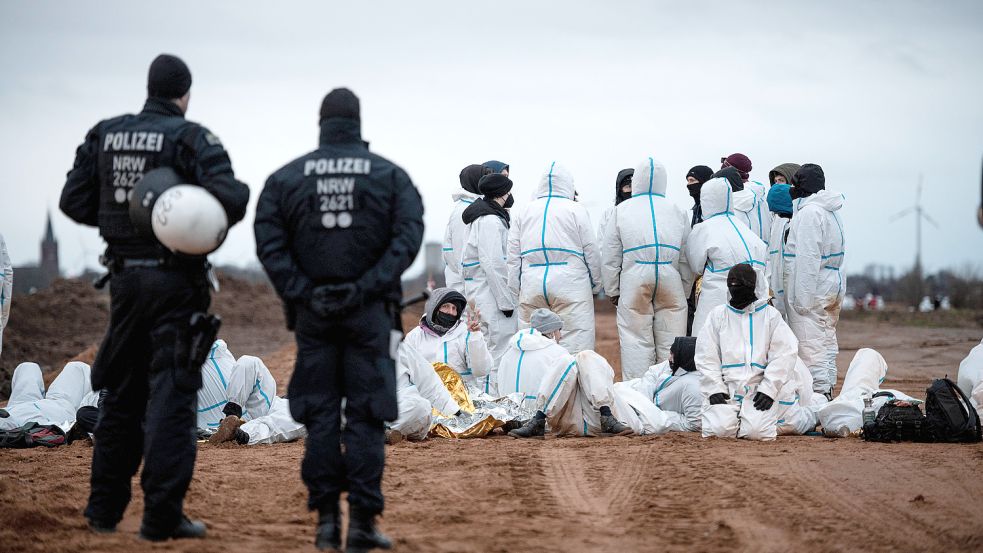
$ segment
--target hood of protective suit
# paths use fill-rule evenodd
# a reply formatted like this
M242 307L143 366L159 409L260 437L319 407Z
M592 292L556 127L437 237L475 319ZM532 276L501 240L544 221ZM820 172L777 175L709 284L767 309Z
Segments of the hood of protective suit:
M574 199L575 189L573 176L566 168L554 160L543 174L539 183L536 193L536 197L550 196Z
M755 204L756 198L753 190L747 188L732 193L731 200L731 211L748 213L753 209Z
M787 184L791 185L794 176L801 166L795 163L784 163L777 166L769 172L769 184L775 184L775 176L783 176Z
M434 316L439 310L441 305L448 303L452 303L458 308L458 321L463 317L464 309L467 304L466 298L459 292L451 288L437 288L432 292L430 297L425 304L424 315L426 322L431 328L435 328ZM451 329L447 328L445 332Z
M554 345L558 345L556 341L545 336L535 329L525 329L513 335L509 343L521 351L531 351L544 349Z
M664 165L650 157L637 166L632 177L632 191L633 195L648 194L657 194L665 196L667 185L667 174Z
M700 201L703 213L705 218L727 211L733 211L732 195L731 186L727 179L722 177L719 177L711 179L702 185L700 196Z
M840 210L844 203L844 196L840 193L827 190L820 190L820 191L804 198L793 200L793 205L796 212L809 205L817 205L828 211L833 212Z
M479 195L478 182L484 174L484 169L481 165L473 164L464 168L459 175L460 186L466 191L475 195Z

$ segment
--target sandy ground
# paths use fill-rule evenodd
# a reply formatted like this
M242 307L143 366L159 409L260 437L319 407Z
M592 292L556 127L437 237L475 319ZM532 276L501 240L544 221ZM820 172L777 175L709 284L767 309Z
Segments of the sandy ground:
M395 539L398 551L892 551L983 551L983 445L905 444L868 444L854 438L783 437L771 443L702 439L694 435L674 434L660 437L576 438L521 442L502 437L468 441L431 440L388 447L384 486L388 507L381 526ZM280 552L312 550L314 515L305 511L305 490L298 476L303 443L253 447L201 445L186 511L209 522L209 540L149 546L135 540L143 504L136 478L134 498L117 534L109 537L88 534L81 514L87 495L91 445L77 443L54 450L0 450L0 551L93 551ZM958 363L983 335L979 328L924 328L849 319L841 324L841 377L858 347L875 347L891 366L885 384L920 397L933 377L956 374ZM294 354L288 336L267 327L228 337L236 354L253 353L248 346L254 340L284 388ZM612 312L599 313L599 352L617 361Z

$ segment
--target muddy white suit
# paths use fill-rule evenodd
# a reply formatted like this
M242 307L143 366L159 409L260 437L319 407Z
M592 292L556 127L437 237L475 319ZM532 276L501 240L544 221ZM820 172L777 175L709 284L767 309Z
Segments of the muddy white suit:
M492 215L478 217L469 225L461 259L461 269L465 290L464 294L480 310L481 329L494 364L498 363L508 346L508 341L517 329L517 318L514 312L509 318L501 311L515 311L516 303L508 285L508 270L506 260L509 228L501 218Z
M216 340L211 349L201 369L203 386L198 392L197 425L200 430L213 431L217 429L222 419L226 416L223 411L227 403L232 402L243 408L241 418L247 421L268 415L272 408L278 385L269 370L259 358L252 356L243 356L237 361L223 340ZM291 420L282 421L279 426L288 427L300 424Z
M508 240L508 274L510 291L519 301L519 328L529 328L531 313L539 308L546 308L559 315L563 322L563 331L560 344L573 353L594 348L595 332L593 295L600 292L600 259L594 231L586 208L574 200L574 183L572 175L557 162L553 162L541 178L535 199L513 218Z
M758 298L768 298L768 283L766 272L767 246L739 217L735 216L731 187L725 178L714 178L703 184L701 190L701 203L704 221L692 228L684 248L687 261L693 273L703 277L691 334L698 336L712 309L727 304L727 274L732 266L742 263L750 263L757 275L756 294Z
M494 361L481 331L471 332L468 328L464 317L458 323L444 334L440 335L421 324L409 331L404 339L404 343L410 345L429 363L439 362L449 366L459 373L472 394L487 393L493 396L497 395L496 385L497 379L494 373ZM436 298L432 296L426 307L428 311L439 307L439 303L434 306Z
M779 435L800 435L815 430L818 423L818 410L827 404L827 399L823 395L814 392L811 373L800 359L796 359L795 367L789 380L783 388L776 401L777 409L777 431Z
M430 429L432 418L432 408L448 416L453 416L460 408L445 387L431 364L413 345L405 341L399 347L396 366L397 376L397 394L398 418L388 426L403 434L406 438L417 440L425 438Z
M843 270L845 243L843 225L837 213L843 206L843 195L822 189L813 195L793 200L793 214L785 247L784 281L789 323L799 342L799 356L813 374L815 391L822 393L830 392L837 378L836 358L838 351L836 328L845 291L846 279Z
M744 190L733 192L732 203L732 209L736 218L742 222L761 240L765 243L769 239L773 220L767 204L767 186L755 181L746 181L744 185ZM704 207L704 218L708 214Z
M702 377L701 388L705 399L702 426L702 436L735 437L759 440L770 440L776 437L780 394L788 381L792 378L796 360L797 343L793 334L776 309L767 304L767 299L760 299L739 310L727 304L712 309L697 339L695 363ZM758 391L776 400L769 410L759 411L753 405L753 398ZM725 404L710 405L708 398L717 393L729 394L729 400Z
M771 235L768 241L768 255L766 271L768 275L768 281L769 287L774 295L774 306L787 320L787 308L784 278L785 246L784 239L786 231L789 227L791 220L774 214L769 214L773 219L771 225Z
M687 292L692 287L692 272L680 256L691 227L683 211L666 199L666 171L664 166L650 157L637 167L632 178L632 197L618 205L606 227L602 242L602 278L605 291L609 296L620 296L617 308L617 321L620 341L622 374L625 380L642 376L650 366L668 359L669 349L675 338L686 334L687 314Z
M46 390L40 367L35 363L22 363L16 367L12 376L11 393L6 407L9 417L0 419L0 430L10 430L31 422L35 422L42 425L57 425L66 433L74 423L78 408L85 405L96 406L98 401L98 394L91 389L90 366L84 363L78 362L69 362Z
M696 371L689 371L679 368L674 371L669 366L669 362L665 361L651 367L641 377L614 384L615 394L629 403L638 412L638 416L647 420L652 427L663 420L667 430L684 432L700 430L703 410L703 396L700 386L701 375ZM649 404L653 405L664 414L660 417L645 417L650 410L647 405L643 405L646 409L638 409L638 403L623 392L631 390L643 396ZM639 432L631 423L623 421L633 427L638 434L662 432Z
M564 360L572 361L570 354L552 338L546 337L534 328L519 330L510 340L510 346L502 359L497 372L499 395L520 394L523 404L534 409L538 391L549 367Z
M0 235L0 353L2 353L2 342L3 332L9 319L13 284L13 270L5 242L2 235Z
M957 384L960 388L970 399L975 405L978 411L983 415L983 340L981 343L973 348L969 354L960 364L957 379Z

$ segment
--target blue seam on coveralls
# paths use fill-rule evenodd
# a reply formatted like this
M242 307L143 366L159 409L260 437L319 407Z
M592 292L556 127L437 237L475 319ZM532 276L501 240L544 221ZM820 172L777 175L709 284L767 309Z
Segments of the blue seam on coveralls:
M552 173L556 162L552 161L548 176L549 196L545 205L543 215L543 220L541 238L541 245L546 263L550 263L548 252L546 249L545 238L549 205L552 200L552 194L553 190L552 181ZM543 280L543 290L544 300L549 308L549 301L547 287L547 279L549 271L549 265L547 265L544 271Z
M653 239L655 243L659 243L659 240L657 228L657 222L654 210L654 202L653 198L650 194L649 197L650 211L654 237ZM656 257L654 266L655 282L654 290L656 294L659 286L659 268L658 270L660 252L660 248L655 248ZM649 156L650 171L649 182L649 193L651 194L653 185L654 175L654 160Z
M570 363L561 376L560 380L554 389L551 393L543 409L544 414L547 409L548 409L549 405L563 383L572 368L576 363L576 361Z
M223 387L227 387L227 384L223 374L216 361L214 356L216 351L218 347L218 344L214 344L210 353L209 358L217 372L222 383Z
M521 371L521 367L525 351L521 349L521 345L522 337L526 334L522 333L519 337L517 341L517 347L520 351L520 353L517 364L517 369L515 389L516 392L519 392L519 386Z
M271 401L269 397L265 393L260 386L260 381L261 380L257 379L255 385L256 386L258 391L267 404L268 408L271 408Z

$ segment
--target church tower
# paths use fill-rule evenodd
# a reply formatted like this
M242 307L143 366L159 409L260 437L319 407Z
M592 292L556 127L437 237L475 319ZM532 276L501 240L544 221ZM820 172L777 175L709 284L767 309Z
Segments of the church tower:
M40 271L40 288L44 288L51 285L53 281L60 277L58 250L58 244L54 236L50 213L49 211L47 218L46 230L41 246Z

